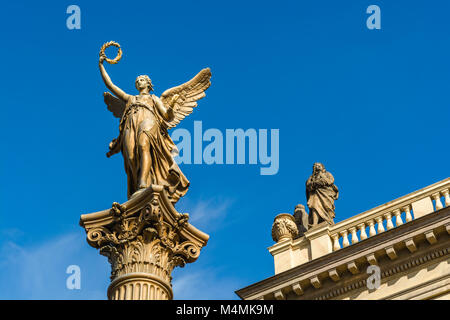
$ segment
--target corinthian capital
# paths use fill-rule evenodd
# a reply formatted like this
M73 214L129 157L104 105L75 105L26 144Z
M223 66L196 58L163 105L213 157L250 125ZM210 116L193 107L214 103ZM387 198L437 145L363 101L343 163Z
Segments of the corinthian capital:
M173 206L163 186L153 185L123 204L114 203L110 209L81 216L80 225L86 229L88 243L95 248L99 249L101 254L107 257L111 265L111 284L108 290L108 299L123 300L135 299L139 300L172 299L171 273L175 267L194 262L199 256L201 248L205 246L208 240L209 236L188 223L189 215L178 213Z

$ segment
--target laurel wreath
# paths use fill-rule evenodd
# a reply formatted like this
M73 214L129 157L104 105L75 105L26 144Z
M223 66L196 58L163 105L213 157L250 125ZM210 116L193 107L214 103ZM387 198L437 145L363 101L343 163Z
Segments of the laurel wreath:
M100 52L100 56L104 56L106 61L110 64L117 64L121 58L122 56L122 51L120 46L119 43L118 43L114 41L112 41L105 43L101 48ZM105 49L111 46L114 46L118 48L118 52L116 57L113 59L106 58Z

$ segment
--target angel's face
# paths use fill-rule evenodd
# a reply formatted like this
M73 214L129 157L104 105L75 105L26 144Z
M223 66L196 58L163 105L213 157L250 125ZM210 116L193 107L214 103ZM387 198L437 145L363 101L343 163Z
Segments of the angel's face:
M139 92L142 92L143 90L148 89L148 91L151 91L152 88L150 80L147 76L139 76L136 78L135 85L136 87Z
M138 77L136 80L136 86L139 91L148 87L148 84L145 78L141 77Z

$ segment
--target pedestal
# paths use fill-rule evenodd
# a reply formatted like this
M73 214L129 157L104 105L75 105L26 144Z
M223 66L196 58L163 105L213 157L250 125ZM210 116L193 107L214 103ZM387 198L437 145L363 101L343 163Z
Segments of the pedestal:
M173 269L178 266L182 267L187 263L192 263L199 257L200 251L207 243L209 236L188 223L189 215L177 213L163 186L153 185L123 204L114 203L110 209L81 216L80 225L86 229L88 243L95 248L100 249L100 254L106 256L111 265L111 282L107 294L109 300L169 300L173 298L171 281Z

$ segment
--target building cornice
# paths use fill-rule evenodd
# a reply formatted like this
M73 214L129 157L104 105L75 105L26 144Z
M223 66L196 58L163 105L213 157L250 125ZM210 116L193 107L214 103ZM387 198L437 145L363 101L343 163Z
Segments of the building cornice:
M365 284L367 275L360 270L371 264L380 264L385 277L395 273L401 272L404 268L408 268L449 254L448 249L450 221L450 208L446 207L424 216L349 246L317 258L237 291L236 294L243 299L272 298L282 299L291 294L296 294L306 299L326 299L333 298L347 291L357 289ZM345 286L340 285L342 278L346 278ZM415 262L417 258L419 262Z

